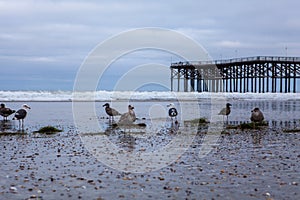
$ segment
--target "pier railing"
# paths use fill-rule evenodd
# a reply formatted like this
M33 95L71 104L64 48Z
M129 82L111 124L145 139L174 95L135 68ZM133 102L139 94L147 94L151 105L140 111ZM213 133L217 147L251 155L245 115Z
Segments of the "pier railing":
M171 63L171 67L174 66L179 66L198 65L221 64L239 63L244 62L266 61L269 62L273 61L274 62L299 62L300 64L300 57L288 57L270 56L256 56L254 57L245 57L241 58L223 59L219 60L201 61L187 61L181 62Z

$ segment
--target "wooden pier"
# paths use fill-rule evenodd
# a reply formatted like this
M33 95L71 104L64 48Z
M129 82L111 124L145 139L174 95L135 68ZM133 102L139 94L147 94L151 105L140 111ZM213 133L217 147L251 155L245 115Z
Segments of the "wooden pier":
M297 84L300 84L300 57L274 57L258 56L256 57L239 58L226 60L206 61L192 61L172 63L170 67L171 71L171 91L182 91L186 92L191 91L206 92L238 92L243 93L248 92L261 93L270 92L291 93L289 92L297 93ZM177 79L177 88L174 87L174 84Z

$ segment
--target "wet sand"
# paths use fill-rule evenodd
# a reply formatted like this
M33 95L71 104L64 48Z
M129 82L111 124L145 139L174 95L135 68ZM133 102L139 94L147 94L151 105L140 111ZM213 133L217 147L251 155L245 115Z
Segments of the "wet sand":
M287 133L283 130L295 130L300 128L300 101L295 101L242 101L232 100L233 109L229 119L229 124L236 124L249 120L250 111L255 105L263 110L269 126L260 130L226 130L224 134L220 134L205 157L198 156L207 135L209 125L201 125L184 123L185 117L179 117L180 126L185 128L193 137L192 144L188 146L186 151L170 164L154 171L150 170L143 173L135 173L117 170L104 164L89 150L74 126L72 111L72 104L68 102L27 102L32 108L25 122L24 134L10 134L19 132L16 121L5 122L7 130L2 127L0 139L0 199L300 199L300 167L300 132ZM111 129L102 107L103 102L97 102L97 119L104 131L89 135L89 139L94 137L96 143L98 138L106 137L119 148L132 154L142 152L153 152L164 147L179 134L170 121L156 116L155 120L149 120L149 108L155 104L164 106L169 102L131 102L135 107L139 122L147 123L147 128L135 131L128 129ZM223 101L211 108L211 102L203 100L200 104L199 117L209 117L212 109L218 110L223 107ZM35 134L32 132L47 124L63 129L63 132L52 135ZM192 111L196 102L185 102L183 107ZM14 108L20 106L22 102L6 103ZM88 115L83 113L81 118L89 120ZM122 104L117 102L113 105L118 108Z

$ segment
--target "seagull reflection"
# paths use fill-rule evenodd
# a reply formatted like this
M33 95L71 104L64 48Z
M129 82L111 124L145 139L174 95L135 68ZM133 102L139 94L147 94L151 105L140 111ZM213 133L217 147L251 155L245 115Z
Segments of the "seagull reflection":
M136 145L136 138L122 130L120 127L111 126L107 126L106 131L105 129L105 134L111 142L117 146L121 149L130 152L134 150Z
M6 121L2 120L4 121L0 121L0 130L1 132L5 132L9 130L13 129L13 125L12 121Z

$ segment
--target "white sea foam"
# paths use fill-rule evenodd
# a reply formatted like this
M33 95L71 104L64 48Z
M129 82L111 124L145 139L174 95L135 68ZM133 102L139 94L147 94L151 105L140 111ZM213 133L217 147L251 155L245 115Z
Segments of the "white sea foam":
M133 91L135 92L123 91L106 91L86 92L74 93L71 91L0 91L0 101L73 101L101 101L126 100L130 99L131 100L142 101L161 100L165 101L184 100L214 99L215 100L231 99L250 100L300 100L300 93L211 93L205 92L201 93L191 92L163 92L159 91L145 92L141 92Z

